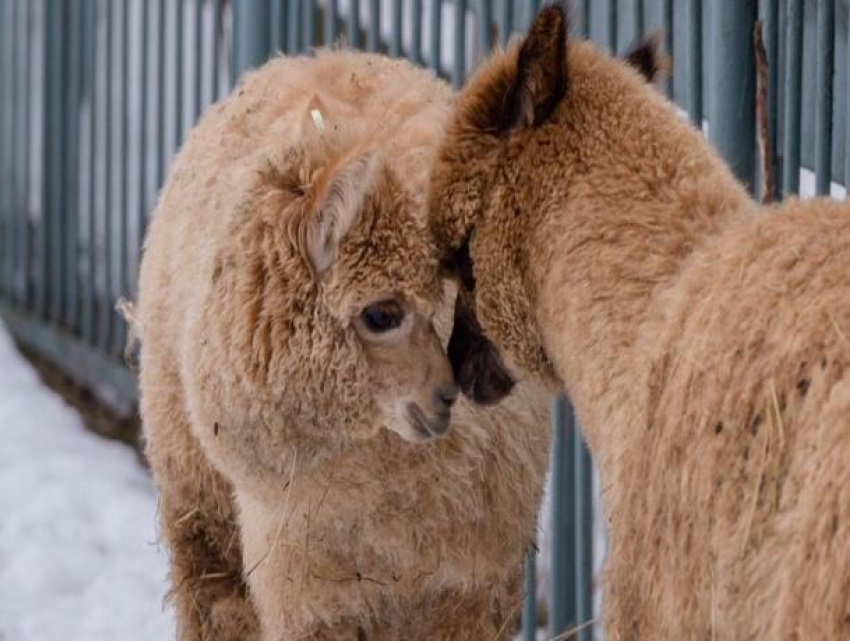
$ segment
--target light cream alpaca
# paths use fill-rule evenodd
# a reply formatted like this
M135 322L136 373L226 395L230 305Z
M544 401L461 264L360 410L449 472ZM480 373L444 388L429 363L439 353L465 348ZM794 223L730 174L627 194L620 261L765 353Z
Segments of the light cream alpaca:
M442 291L423 214L423 194L436 145L450 111L451 96L446 84L405 63L364 54L323 52L315 58L277 59L246 77L230 97L212 109L190 135L174 166L153 219L145 247L137 318L141 344L142 411L148 453L160 495L162 527L171 552L173 593L182 639L490 639L509 633L519 602L521 556L532 539L547 460L546 394L538 387L519 385L510 403L484 410L459 399L453 410L451 429L444 438L425 440L444 430L453 387L444 350L429 321L445 340L450 330L453 290ZM389 332L375 332L375 324L390 324Z
M501 351L511 371L554 381L567 389L601 471L611 542L603 602L606 633L611 639L850 639L850 204L816 199L763 209L751 200L707 143L635 72L588 43L567 41L565 16L558 7L541 11L526 40L485 64L464 90L432 174L431 211L434 229L469 292L460 297L459 326L478 323ZM476 395L477 352L467 355L459 348L451 352L463 387Z

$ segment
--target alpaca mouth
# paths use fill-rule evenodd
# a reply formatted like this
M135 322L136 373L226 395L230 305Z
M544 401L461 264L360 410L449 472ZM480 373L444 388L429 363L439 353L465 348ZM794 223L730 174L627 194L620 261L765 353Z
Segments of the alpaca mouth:
M436 414L430 420L425 414L423 410L415 403L409 403L407 407L407 419L417 436L424 440L444 435L448 431L450 424L450 412L446 411Z

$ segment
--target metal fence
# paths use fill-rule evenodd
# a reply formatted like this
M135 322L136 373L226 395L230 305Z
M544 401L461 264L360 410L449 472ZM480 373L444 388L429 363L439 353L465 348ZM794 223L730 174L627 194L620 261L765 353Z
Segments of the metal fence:
M135 405L135 381L120 357L128 330L114 306L121 296L133 297L141 238L170 162L190 126L207 106L229 91L240 72L263 62L272 52L303 53L315 45L339 43L412 59L460 86L483 54L528 26L539 3L529 0L0 0L0 312L15 337L119 410L129 413ZM572 1L573 30L620 53L641 34L660 27L675 64L666 90L693 122L702 127L742 180L751 186L760 185L756 147L756 75L752 39L754 21L763 22L768 68L768 157L782 195L803 191L842 196L850 178L850 120L848 116L848 0L620 0ZM594 618L594 531L591 463L565 399L555 401L552 477L552 551L549 632L554 636ZM534 639L535 561L528 557L523 637ZM577 636L590 639L594 626L584 626Z

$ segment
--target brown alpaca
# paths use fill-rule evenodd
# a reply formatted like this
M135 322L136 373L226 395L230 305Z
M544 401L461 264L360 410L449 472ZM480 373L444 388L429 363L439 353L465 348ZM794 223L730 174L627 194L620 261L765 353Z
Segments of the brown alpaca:
M431 164L452 103L446 84L405 63L362 54L321 52L315 58L277 59L247 76L233 94L206 114L179 153L150 227L142 266L137 322L141 343L142 408L147 449L160 495L162 529L171 552L172 588L181 639L491 639L508 632L519 600L521 557L532 537L547 461L546 395L538 385L518 386L513 402L487 411L459 399L447 435L449 408L457 394L443 346L451 327L454 292L443 288L424 214L424 194Z
M607 634L614 639L850 639L850 288L850 205L818 199L762 209L753 202L705 141L636 72L587 43L567 41L564 12L551 7L540 13L524 42L496 56L478 72L461 95L433 172L429 207L435 233L467 290L457 313L461 328L479 322L515 377L532 376L562 386L568 392L601 471L611 539L603 602ZM482 362L455 337L452 354L463 388L475 396L495 359Z

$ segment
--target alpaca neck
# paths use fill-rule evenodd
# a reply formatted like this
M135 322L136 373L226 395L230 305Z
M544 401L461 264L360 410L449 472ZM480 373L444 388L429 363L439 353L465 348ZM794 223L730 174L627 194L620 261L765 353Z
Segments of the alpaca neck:
M543 209L531 232L530 275L535 286L537 320L546 351L573 402L592 450L603 466L605 442L644 417L644 388L650 360L641 354L652 354L653 331L640 335L653 314L659 314L657 294L674 284L685 263L695 250L720 232L729 222L751 211L749 197L696 135L696 149L691 176L679 176L655 188L646 188L648 176L619 177L616 185L608 186L603 175L572 176L569 190L555 190L570 194L568 207L554 200Z

